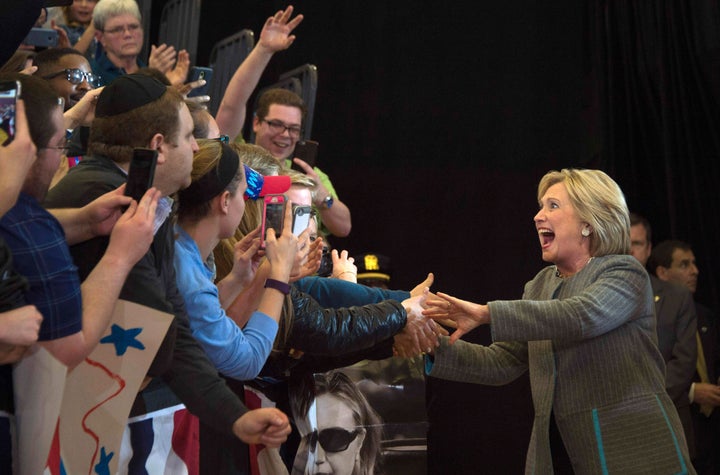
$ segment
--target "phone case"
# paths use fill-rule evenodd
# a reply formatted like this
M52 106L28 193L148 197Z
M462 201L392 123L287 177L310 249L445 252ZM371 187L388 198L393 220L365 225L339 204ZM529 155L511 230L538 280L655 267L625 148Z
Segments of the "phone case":
M125 195L129 196L139 202L142 198L147 190L152 186L154 180L154 176L158 153L155 149L135 148L128 172L128 177L125 191Z
M192 82L201 79L205 79L206 83L204 86L191 90L187 95L187 97L194 97L198 96L207 95L209 90L210 83L213 75L213 69L208 67L202 67L196 66L191 68L188 77L188 82Z
M312 206L296 206L293 210L293 222L292 231L294 235L299 236L309 226L312 215Z
M305 161L309 165L313 167L316 165L318 148L318 142L311 140L304 140L306 141L301 141L296 144L293 156ZM304 173L304 170L293 162L291 168Z
M264 197L263 217L261 231L263 246L267 234L266 229L273 228L276 232L276 236L282 233L284 220L286 197L281 194L272 194Z

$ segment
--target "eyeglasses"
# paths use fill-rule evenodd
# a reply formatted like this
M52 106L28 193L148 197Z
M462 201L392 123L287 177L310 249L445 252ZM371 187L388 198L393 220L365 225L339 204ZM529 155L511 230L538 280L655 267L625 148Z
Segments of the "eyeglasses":
M332 428L325 429L319 432L316 430L309 434L309 441L310 451L314 452L318 441L325 452L341 452L346 450L351 442L356 438L360 431L357 429L350 431L340 428L334 427Z
M136 32L141 29L141 25L138 23L134 23L132 24L118 26L108 30L103 30L104 33L112 35L123 34L126 30L131 34Z
M295 138L299 138L302 131L301 127L295 126L286 126L283 122L275 120L271 120L261 119L261 122L267 123L270 129L273 133L280 134L284 133L287 129L289 136Z
M85 81L86 81L94 88L100 78L95 74L86 72L80 69L75 68L73 69L66 69L49 75L43 76L43 79L52 79L61 75L65 75L67 81L74 85L78 85Z

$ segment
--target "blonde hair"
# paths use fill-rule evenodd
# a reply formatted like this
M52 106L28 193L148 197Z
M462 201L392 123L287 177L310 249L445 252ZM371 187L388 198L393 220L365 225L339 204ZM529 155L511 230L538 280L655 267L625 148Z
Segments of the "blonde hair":
M260 146L246 143L231 142L228 145L236 151L241 158L242 162L252 168L263 176L272 176L279 175L281 171L281 167L277 161L267 150Z
M262 221L263 203L262 199L246 201L244 214L237 229L232 237L221 240L215 248L213 253L216 269L216 282L221 280L231 272L234 261L234 245L259 226ZM280 166L270 153L262 147L253 144L230 142L229 146L238 153L240 161L265 176L279 175L282 170ZM292 323L294 319L294 309L291 297L287 295L283 304L278 330L271 355L283 354L287 351L286 343L292 329Z
M564 183L572 205L581 221L586 222L593 228L593 232L590 236L590 255L595 256L602 256L612 254L630 254L630 225L629 212L623 192L615 181L602 171L586 169L570 169L558 171L550 171L542 178L538 186L538 202L542 199L548 188L558 183Z

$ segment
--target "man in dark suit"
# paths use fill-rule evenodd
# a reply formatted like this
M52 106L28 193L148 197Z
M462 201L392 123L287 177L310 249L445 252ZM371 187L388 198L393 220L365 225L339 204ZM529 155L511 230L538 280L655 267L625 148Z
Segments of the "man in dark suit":
M689 395L695 371L697 352L696 334L697 326L696 312L690 292L682 286L659 279L650 272L651 283L654 296L658 341L658 345L666 365L666 390L673 401L682 422L691 458L695 456L694 434ZM651 227L647 219L635 213L631 213L631 254L645 266L652 252Z
M720 474L720 461L718 455L720 444L720 351L718 343L719 333L717 315L709 308L695 301L697 316L697 334L698 354L693 382L689 392L695 435L696 455L693 461L698 474ZM653 251L647 264L660 280L685 286L693 295L696 291L699 272L691 246L684 242L675 240L661 242Z

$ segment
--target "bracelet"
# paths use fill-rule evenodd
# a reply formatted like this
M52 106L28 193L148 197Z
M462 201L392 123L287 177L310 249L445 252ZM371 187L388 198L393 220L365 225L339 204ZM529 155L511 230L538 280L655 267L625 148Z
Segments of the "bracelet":
M354 272L350 271L344 271L342 272L336 276L333 277L338 278L339 278L343 275L348 273L354 275L356 278L357 276L358 275Z
M271 288L277 290L287 296L290 292L290 284L275 279L267 278L264 285L265 288Z

